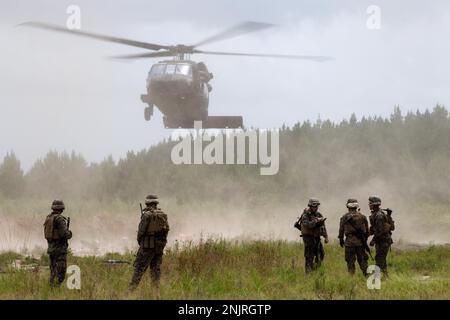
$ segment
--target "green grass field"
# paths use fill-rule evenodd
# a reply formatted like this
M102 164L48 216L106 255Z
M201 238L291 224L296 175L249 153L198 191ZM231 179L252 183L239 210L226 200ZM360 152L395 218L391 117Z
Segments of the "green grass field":
M150 278L147 273L139 288L131 293L126 289L132 273L132 264L110 266L104 263L104 259L117 259L133 261L134 255L111 254L101 257L83 257L69 256L68 265L78 265L81 270L81 290L69 290L64 286L58 289L52 289L47 285L48 269L44 267L36 272L15 269L9 266L17 258L27 259L15 253L0 253L0 299L210 299L450 299L450 251L448 246L432 246L422 249L406 250L394 249L389 255L390 278L382 281L380 290L368 290L366 280L359 272L354 277L348 276L342 250L336 243L326 245L326 256L323 266L311 275L304 275L303 248L301 242L267 241L252 241L241 243L222 240L207 240L196 244L190 243L173 247L166 252L162 268L163 274L159 293L150 285ZM38 262L42 267L49 263L44 255Z

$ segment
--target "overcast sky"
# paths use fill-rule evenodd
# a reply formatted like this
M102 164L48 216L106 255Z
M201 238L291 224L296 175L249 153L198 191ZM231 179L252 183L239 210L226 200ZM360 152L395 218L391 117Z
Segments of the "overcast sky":
M260 58L208 56L197 55L193 59L204 61L215 76L210 102L210 115L242 115L247 126L270 128L318 117L338 121L355 112L358 118L364 115L388 115L397 104L404 110L424 110L440 103L450 107L450 1L371 1L353 0L343 1L293 0L279 1L255 0L239 1L217 0L188 1L174 0L161 2L144 0L126 1L35 1L1 0L0 5L0 37L2 41L0 67L0 158L13 149L26 169L50 150L81 152L89 161L100 161L111 154L117 159L130 150L140 151L170 135L171 131L164 129L159 111L149 124L142 119L144 106L139 97L144 92L147 72L154 60L143 60L127 63L108 60L107 56L129 53L141 53L140 49L15 26L26 21L44 21L64 26L67 18L66 9L71 3L81 7L81 29L161 44L194 43L229 26L248 20L275 23L275 28L206 46L201 49L252 52L318 55L332 55L336 60L324 63ZM381 30L367 29L368 5L378 5L381 10Z

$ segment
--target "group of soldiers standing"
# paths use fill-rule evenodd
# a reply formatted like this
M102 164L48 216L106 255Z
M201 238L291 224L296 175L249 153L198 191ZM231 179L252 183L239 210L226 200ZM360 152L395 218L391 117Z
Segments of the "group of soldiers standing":
M386 258L392 243L392 232L395 228L394 221L391 215L393 211L389 209L381 210L381 199L377 196L371 196L369 199L369 206L371 213L369 218L370 222L370 227L367 217L361 213L357 199L348 199L346 204L348 212L343 215L340 220L339 233L338 237L340 246L345 248L345 259L349 273L354 275L355 271L355 261L357 261L364 276L367 276L369 247L367 243L369 236L374 236L370 242L370 246L375 246L376 253L375 258L375 262L386 277L387 275L387 265ZM300 230L304 245L305 270L308 274L320 265L324 258L324 250L321 239L323 236L325 244L329 242L328 236L325 224L326 219L318 210L321 202L318 199L313 198L308 201L308 206L293 226Z
M370 220L370 227L367 219L360 211L359 205L356 199L348 199L347 204L348 212L341 216L338 239L341 247L345 247L345 259L347 263L349 273L355 274L355 261L357 260L363 274L367 276L369 246L368 248L367 241L369 236L373 235L370 245L375 245L376 252L375 261L377 266L387 275L387 267L386 258L392 242L391 233L395 229L390 209L381 210L381 199L377 196L370 196L369 205L371 211ZM130 284L130 290L134 290L138 286L145 271L150 267L150 275L154 286L159 287L163 252L166 245L169 228L167 216L158 206L159 202L157 195L148 195L145 201L146 207L141 210L141 219L138 227L137 240L139 247L134 264L134 272ZM70 220L62 215L65 209L65 203L60 200L54 200L51 207L52 211L46 218L44 225L44 234L48 244L48 253L50 261L50 285L59 287L64 281L67 269L68 240L72 238L72 233L69 229ZM310 199L307 207L294 226L300 230L304 245L305 269L308 274L319 266L326 255L321 240L323 236L325 244L329 242L325 222L326 218L318 211L320 204L319 199Z
M152 283L155 287L159 287L162 260L164 248L166 246L169 227L167 215L158 207L159 201L157 195L147 195L145 202L146 207L141 210L141 219L138 227L137 240L139 247L134 264L134 272L129 286L130 290L134 290L138 286L145 271L150 267L150 272ZM68 240L72 238L72 232L69 230L70 220L62 215L65 208L64 202L60 200L54 200L51 207L52 211L46 218L44 225L44 234L48 244L48 253L50 261L50 286L60 286L64 281L67 269Z

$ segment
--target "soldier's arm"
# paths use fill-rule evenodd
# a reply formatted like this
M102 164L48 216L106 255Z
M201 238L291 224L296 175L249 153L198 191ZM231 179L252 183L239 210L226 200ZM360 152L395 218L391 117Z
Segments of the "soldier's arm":
M368 230L369 234L369 236L372 235L374 235L373 226L373 222L374 224L373 220L372 215L369 220L370 221L370 225Z
M395 230L395 222L392 218L392 217L389 218L390 222L390 227L391 225L390 230L393 231Z
M166 214L164 214L165 228L164 233L164 237L167 237L170 229L168 221L168 218Z
M368 238L370 234L369 230L369 226L367 217L364 217L364 227L365 227L364 231L366 238Z
M55 218L55 224L59 234L59 236L62 240L63 239L67 240L72 238L72 232L68 229L66 220L61 216L59 216Z
M345 239L344 238L344 217L341 217L340 221L339 232L338 238L341 240Z
M322 223L324 224L320 227L320 231L321 235L322 236L326 239L328 239L328 235L325 223Z
M294 227L298 229L299 230L301 230L301 223L303 215L303 213L296 221L294 224Z

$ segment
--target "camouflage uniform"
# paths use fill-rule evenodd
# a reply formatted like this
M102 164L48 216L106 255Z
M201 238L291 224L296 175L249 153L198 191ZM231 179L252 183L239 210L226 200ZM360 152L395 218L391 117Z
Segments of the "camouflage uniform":
M325 242L328 243L328 237L326 228L324 223L324 219L321 213L312 209L313 208L317 208L320 204L319 200L315 199L310 199L308 204L309 208L306 208L301 216L294 226L301 231L301 237L303 238L304 246L305 270L308 273L318 267L324 259L324 249L321 240L321 236L325 237Z
M150 265L152 283L158 287L161 273L160 267L162 262L163 252L165 246L167 242L167 237L169 230L167 215L159 208L157 207L158 201L156 196L152 195L147 197L146 202L147 207L143 211L138 229L137 241L138 241L139 247L134 265L134 273L130 285L130 289L136 288L140 282L143 275Z
M378 266L385 275L387 275L387 263L386 261L387 255L392 244L393 243L391 235L395 228L394 222L391 216L380 209L381 199L377 196L370 196L369 199L369 206L371 207L370 224L370 228L369 232L373 237L370 244L372 245L375 244L376 253L375 258L376 265Z
M340 220L339 237L338 235L341 247L345 247L345 258L349 273L353 275L355 272L355 260L357 260L361 270L365 276L367 275L368 261L368 256L366 252L365 246L360 238L358 237L357 232L360 232L366 241L369 234L369 227L367 218L357 210L359 206L356 199L349 199L347 202L347 207L349 208L349 212L343 215Z
M68 240L72 238L72 232L68 229L67 220L62 214L65 208L65 206L63 202L59 200L55 200L52 205L52 212L46 218L44 225L44 235L48 243L48 248L47 252L49 256L50 264L50 283L53 287L56 277L57 283L55 284L59 285L64 282L67 268Z

